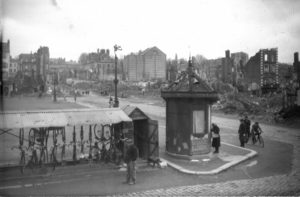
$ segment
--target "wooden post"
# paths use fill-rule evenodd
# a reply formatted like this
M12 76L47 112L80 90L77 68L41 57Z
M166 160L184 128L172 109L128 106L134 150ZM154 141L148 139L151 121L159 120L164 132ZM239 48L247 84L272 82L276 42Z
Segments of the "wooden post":
M90 143L89 152L89 159L92 159L92 125L89 125L89 145Z
M76 133L75 126L74 124L73 137L73 161L76 161L77 160L76 147Z

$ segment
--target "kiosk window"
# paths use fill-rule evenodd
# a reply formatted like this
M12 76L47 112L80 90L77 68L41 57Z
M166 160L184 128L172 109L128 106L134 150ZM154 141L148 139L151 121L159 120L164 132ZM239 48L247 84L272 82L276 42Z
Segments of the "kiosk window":
M195 134L204 133L205 127L205 120L204 111L193 111L193 133Z

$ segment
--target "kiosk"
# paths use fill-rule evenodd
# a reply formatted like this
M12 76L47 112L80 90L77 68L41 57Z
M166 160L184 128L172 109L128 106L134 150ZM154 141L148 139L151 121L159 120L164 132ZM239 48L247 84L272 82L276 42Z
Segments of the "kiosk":
M218 94L204 81L195 73L191 60L189 62L187 70L181 73L178 77L176 81L165 88L161 90L161 95L166 102L166 153L171 155L189 159L192 157L210 152L211 144L210 128L211 122L211 105L218 100Z

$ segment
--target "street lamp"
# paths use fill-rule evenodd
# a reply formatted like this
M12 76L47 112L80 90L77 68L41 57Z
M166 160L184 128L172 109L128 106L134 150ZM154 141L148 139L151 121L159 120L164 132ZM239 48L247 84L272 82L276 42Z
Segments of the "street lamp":
M56 87L57 83L56 85L57 82L56 73L54 70L53 75L53 101L56 102L57 101L56 92Z
M122 50L121 46L115 45L114 45L115 61L115 77L114 81L115 87L115 95L114 106L112 107L119 107L119 103L117 95L117 86L118 82L117 75L117 60L118 62L116 53L118 50Z

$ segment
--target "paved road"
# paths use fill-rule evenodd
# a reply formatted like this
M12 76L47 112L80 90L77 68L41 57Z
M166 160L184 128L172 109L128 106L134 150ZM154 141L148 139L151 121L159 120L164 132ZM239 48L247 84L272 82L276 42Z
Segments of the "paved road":
M256 146L247 145L248 147L256 150L259 154L259 156L251 160L220 174L212 176L202 176L186 175L178 172L170 168L162 169L143 168L138 171L138 184L131 187L122 183L125 173L120 171L106 169L102 167L95 167L89 168L79 165L66 168L58 168L55 174L47 173L48 176L32 177L18 177L0 183L0 195L62 195L111 195L140 196L152 194L157 195L189 195L193 196L206 195L299 195L300 191L298 187L300 185L299 164L299 156L300 150L299 135L296 130L266 125L262 125L266 143L266 148L260 148ZM236 132L238 121L214 116L212 120L221 126L221 132L222 140L230 143L237 144ZM146 103L134 103L138 107L155 119L159 119L160 129L160 141L164 145L165 119L164 120L165 113L164 108ZM79 98L77 102L91 107L105 105L109 98L92 96ZM130 103L126 100L120 100L122 106Z
M272 125L260 124L263 130L266 143L266 148L263 150L257 150L257 146L252 148L259 152L259 157L255 160L243 166L239 166L249 178L242 181L231 181L217 184L216 187L223 192L218 194L225 195L281 195L288 194L292 195L296 194L300 195L300 172L300 132L296 129L286 128ZM222 135L222 140L235 144L239 144L236 137L236 132L239 124L239 120L230 119L216 116L212 116L212 121L216 123L221 127ZM214 191L214 185L197 185L197 186L174 188L167 190L162 189L157 191L159 195L170 194L181 195L185 194L190 195L218 195ZM135 103L133 104L138 107L148 114L155 118L156 116L160 121L160 139L163 139L165 132L163 128L165 113L165 108L152 105L148 103ZM287 170L285 172L281 171L283 175L274 175L273 169L279 168ZM120 100L121 106L129 104L128 100ZM250 169L246 170L248 165L253 165L257 167L252 169L252 174ZM292 152L289 158L292 161L289 163L287 158L283 158L290 152ZM164 140L160 140L160 144L164 147ZM260 179L258 175L263 175L266 177ZM280 166L285 163L289 166ZM147 192L139 194L149 194ZM274 162L277 158L278 162ZM257 173L253 173L256 169ZM258 163L260 165L254 165Z

